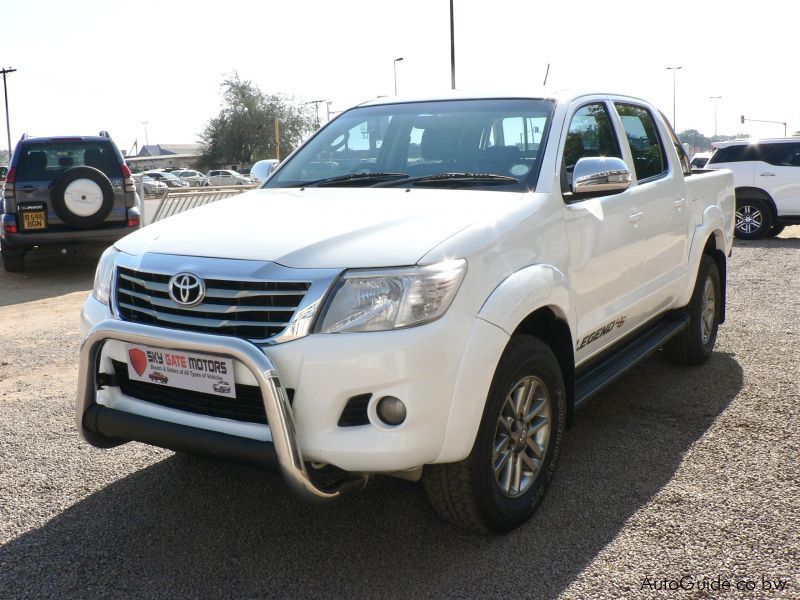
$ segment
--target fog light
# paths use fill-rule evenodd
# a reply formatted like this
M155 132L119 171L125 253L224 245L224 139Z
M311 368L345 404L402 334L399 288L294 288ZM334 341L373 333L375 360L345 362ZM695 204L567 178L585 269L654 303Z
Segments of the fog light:
M379 418L385 423L389 425L398 425L404 422L406 415L406 407L400 399L390 396L386 396L379 400L376 407L376 411Z

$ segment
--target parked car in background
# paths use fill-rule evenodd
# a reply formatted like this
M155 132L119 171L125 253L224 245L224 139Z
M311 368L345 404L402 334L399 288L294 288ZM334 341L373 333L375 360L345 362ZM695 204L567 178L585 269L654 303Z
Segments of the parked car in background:
M728 169L733 172L736 195L736 211L735 236L742 239L755 239L778 236L786 225L800 224L800 139L795 137L755 140L748 139L714 143L717 149L705 165L706 169Z
M171 171L171 173L186 182L191 186L195 187L203 185L207 177L202 173L198 171L189 169L183 169L181 170L177 170Z
M250 179L256 183L261 183L267 179L275 169L280 162L276 159L264 159L256 162L250 170Z
M252 183L250 179L241 174L236 171L230 170L212 170L207 173L204 185L209 186L242 185L247 185Z
M172 173L161 171L146 171L145 174L150 177L165 184L171 188L178 188L189 187L189 183L184 181Z
M143 185L143 190L145 195L158 195L162 194L168 190L168 186L164 183L144 174L134 174L133 177L135 181L141 180Z
M0 183L1 183L5 182L8 170L8 166L0 166Z
M3 199L0 203L0 251L6 271L21 271L24 267L24 256L33 246L60 245L71 248L82 242L113 242L140 227L141 206L132 175L119 150L106 131L97 136L46 137L30 138L24 134L15 148L4 185Z

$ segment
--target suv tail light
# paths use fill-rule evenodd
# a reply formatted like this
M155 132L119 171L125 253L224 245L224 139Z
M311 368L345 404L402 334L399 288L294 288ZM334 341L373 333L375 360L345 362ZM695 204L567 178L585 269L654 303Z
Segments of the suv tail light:
M16 167L11 167L7 174L5 183L3 187L3 192L5 197L11 200L15 199L15 189L16 171Z
M135 192L136 190L135 183L132 177L131 169L123 162L120 166L124 179L125 192Z

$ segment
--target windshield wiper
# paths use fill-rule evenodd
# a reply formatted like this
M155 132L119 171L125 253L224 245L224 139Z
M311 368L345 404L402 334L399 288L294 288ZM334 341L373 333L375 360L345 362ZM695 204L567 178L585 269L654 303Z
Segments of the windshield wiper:
M486 173L454 172L400 179L377 184L373 187L388 187L396 185L414 184L435 185L442 184L447 185L455 183L456 184L473 183L479 185L487 184L491 185L496 184L502 185L504 184L519 183L519 179L509 176Z
M356 183L367 183L374 180L381 181L388 179L408 178L408 174L399 172L374 172L372 173L353 173L300 183L295 187L302 187L325 186L351 182Z

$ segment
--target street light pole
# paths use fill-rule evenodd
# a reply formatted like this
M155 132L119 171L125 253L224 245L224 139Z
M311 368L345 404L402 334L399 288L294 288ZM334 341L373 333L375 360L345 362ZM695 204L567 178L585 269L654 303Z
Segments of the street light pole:
M716 138L718 134L717 129L717 110L718 100L722 99L722 96L712 96L708 97L714 102L714 135Z
M3 77L4 92L6 117L8 145L9 161L11 157L11 146L10 125L8 105L8 99L6 81L7 75L16 71L16 69L9 68L5 68L0 71Z
M396 68L397 62L402 61L405 59L402 57L397 57L399 58L394 59L393 63L394 79L394 95L397 96L397 79Z
M678 129L676 122L676 79L675 75L677 70L682 69L682 66L673 66L675 67L666 66L667 70L671 70L673 74L673 127L677 134Z
M450 0L450 31L451 53L451 89L455 90L456 86L455 73L455 55L454 32L454 15L453 0Z

